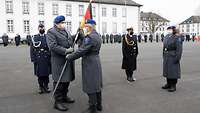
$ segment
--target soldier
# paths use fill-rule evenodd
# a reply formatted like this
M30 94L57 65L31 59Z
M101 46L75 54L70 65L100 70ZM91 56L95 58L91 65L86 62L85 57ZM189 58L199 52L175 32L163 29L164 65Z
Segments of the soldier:
M121 43L122 39L122 36L119 32L118 37L118 43Z
M65 29L65 23L66 25L65 18L65 17L61 15L62 16L57 16L54 20L54 27L48 30L47 37L48 46L49 46L51 53L52 72L52 75L54 82L53 84L55 89L55 87L57 83L66 60L65 58L67 54L71 53L75 49L71 48L73 44L73 40L70 33ZM65 70L62 78L55 92L54 97L55 101L54 106L54 108L60 111L66 111L68 110L67 106L64 105L64 103L73 103L75 102L74 99L68 97L68 90L71 80L72 82L75 78L74 62L70 63L68 63Z
M31 41L31 35L29 33L26 37L28 47L29 45L30 47Z
M123 37L122 46L123 60L122 65L122 69L126 69L125 70L127 76L127 80L130 82L132 82L136 80L134 76L133 78L133 71L135 71L137 67L137 60L138 50L137 39L137 35L134 35L134 32L132 27L131 27L127 29L128 33L129 34L127 34Z
M180 61L182 54L182 37L179 33L179 31L177 31L175 26L172 26L167 30L171 30L172 33L168 34L164 39L163 46L163 76L166 77L167 84L162 87L162 89L166 89L170 92L172 92L176 91L176 85L179 78L180 80L181 76Z
M104 33L102 36L103 44L105 44L105 41L106 37Z
M8 40L9 38L7 34L5 32L2 37L3 42L4 46L4 47L8 46L9 41Z
M195 36L193 34L192 39L193 43L195 40Z
M109 41L109 36L110 35L106 34L106 42L108 45Z
M32 38L32 42L30 48L31 61L33 62L34 66L34 73L38 78L39 90L39 94L48 93L50 93L49 86L48 88L49 80L49 76L51 73L51 66L50 57L50 53L49 49L47 45L45 31L44 26L41 24L38 26L39 34L35 35Z
M138 42L141 43L142 37L140 33L138 36Z
M161 40L163 43L164 38L164 34L161 34Z
M158 44L159 40L159 36L160 35L156 34L156 41Z
M145 33L144 38L144 42L147 43L147 39L148 37Z
M79 49L73 53L67 56L66 58L68 61L72 61L81 57L82 57L82 78L83 90L89 97L89 108L85 111L82 113L96 113L97 109L98 111L102 111L102 101L101 92L103 83L102 82L102 71L100 58L99 54L101 46L101 40L99 36L99 35L95 29L96 23L94 20L90 19L86 22L86 23L85 27L87 32L83 33L85 34L84 39Z
M110 43L113 44L114 35L112 33L110 36Z
M21 41L21 38L19 34L16 34L15 38L15 42L16 46L19 46Z
M153 40L153 35L151 33L149 36L149 40L152 44Z

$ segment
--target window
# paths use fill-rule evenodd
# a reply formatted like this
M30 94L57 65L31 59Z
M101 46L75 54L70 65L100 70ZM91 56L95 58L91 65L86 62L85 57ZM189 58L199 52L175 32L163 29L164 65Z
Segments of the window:
M107 16L107 9L106 8L102 8L102 16L105 17Z
M113 17L117 17L117 10L118 9L114 8L112 10L112 15Z
M127 24L126 23L122 23L122 33L126 33Z
M24 33L29 34L30 32L30 21L28 20L24 20Z
M92 16L95 17L96 17L96 8L94 7L92 7Z
M27 1L23 1L22 4L23 14L29 14L29 2Z
M44 3L40 2L38 4L38 14L40 15L44 15Z
M66 29L70 32L72 32L72 23L73 22L69 21L67 22L66 23Z
M79 16L84 16L84 5L79 5Z
M45 25L45 22L43 20L39 20L39 22L37 23L44 25Z
M13 13L13 0L7 0L5 1L6 13L8 14L9 13Z
M53 15L59 15L59 5L57 4L52 4L52 9L53 13L52 11Z
M102 33L107 33L107 23L106 22L102 22Z
M72 6L69 4L67 4L66 7L66 16L72 16Z
M14 24L13 20L7 20L7 32L9 33L13 33L14 31Z
M127 13L127 9L126 8L122 8L122 17L126 17Z
M113 27L112 25L113 29L113 33L117 33L117 23L113 23Z

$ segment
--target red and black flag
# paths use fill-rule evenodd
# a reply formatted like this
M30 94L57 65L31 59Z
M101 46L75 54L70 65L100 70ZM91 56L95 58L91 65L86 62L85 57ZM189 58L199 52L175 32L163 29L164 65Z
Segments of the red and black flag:
M84 28L85 24L85 23L88 19L92 19L92 1L94 0L90 0L88 7L84 16L81 22L81 23L80 27L83 28Z

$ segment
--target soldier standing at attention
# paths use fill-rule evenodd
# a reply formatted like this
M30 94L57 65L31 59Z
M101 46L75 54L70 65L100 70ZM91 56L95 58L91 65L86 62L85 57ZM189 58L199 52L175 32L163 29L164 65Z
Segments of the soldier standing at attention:
M171 31L171 33L165 36L163 43L163 75L166 79L167 82L166 85L163 86L162 89L166 89L170 92L172 92L176 91L176 85L178 81L181 77L180 60L181 60L182 52L182 35L180 35L178 30L177 30L175 26L172 26L168 28L168 31Z
M47 93L51 93L50 92L48 85L49 81L49 76L51 73L51 66L50 57L50 53L49 49L47 45L45 32L44 25L40 24L38 28L39 32L39 34L35 35L32 38L32 43L29 44L31 44L30 47L31 61L33 62L34 66L34 73L38 78L39 90L39 94Z
M135 71L137 67L137 63L138 49L137 39L137 35L134 35L134 32L132 27L131 27L127 29L128 33L129 34L126 34L123 38L122 46L123 60L122 65L122 69L126 69L125 70L127 76L127 80L130 82L132 82L136 80L135 76L134 78L133 75L133 71Z

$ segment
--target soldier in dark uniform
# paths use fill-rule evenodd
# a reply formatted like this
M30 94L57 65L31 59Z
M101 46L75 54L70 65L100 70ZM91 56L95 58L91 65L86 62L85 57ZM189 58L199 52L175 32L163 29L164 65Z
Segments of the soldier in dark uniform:
M106 42L108 45L109 41L109 36L110 35L106 34Z
M153 40L153 35L151 33L149 36L149 40L152 44Z
M148 37L145 33L144 38L144 42L147 43L147 39Z
M112 33L110 36L110 43L113 44L114 35Z
M105 44L106 37L104 33L102 36L103 45L104 44Z
M162 89L166 89L170 92L172 92L176 91L176 86L178 79L182 78L181 77L180 60L181 60L182 52L182 35L179 34L179 31L177 31L175 26L170 26L172 27L167 30L172 30L172 33L165 36L167 37L164 38L163 47L163 76L166 77L167 84L162 87Z
M122 39L122 35L120 34L118 34L118 43L121 43Z
M159 36L160 35L156 34L156 41L158 44L159 40Z
M67 56L66 58L68 61L72 61L81 57L82 57L82 77L83 91L88 94L89 98L89 108L85 111L82 113L96 113L98 109L98 111L102 111L102 99L101 92L103 83L102 78L102 71L100 58L99 54L101 46L101 39L99 36L99 35L95 29L96 22L94 20L90 19L86 22L85 28L86 28L88 32L84 33L85 34L84 39L79 49L73 53Z
M15 42L16 46L19 46L21 41L21 38L19 34L18 33L15 37Z
M31 35L29 34L26 36L27 44L29 47L32 42L31 41Z
M138 36L138 42L141 43L142 37L140 33Z
M189 43L190 39L190 35L186 35L186 41L188 41Z
M161 34L161 40L163 43L164 38L164 34Z
M125 69L127 77L127 80L130 82L132 82L136 80L134 76L133 78L133 70L134 72L137 68L137 62L138 50L137 39L137 35L134 35L133 29L132 27L127 29L128 32L129 33L124 36L126 37L123 37L122 47L123 59L122 65L122 69Z
M9 41L8 40L9 38L7 34L5 32L2 37L3 42L4 46L4 47L8 46Z
M45 31L44 27L41 23L38 28L39 32L39 34L35 35L32 38L32 42L30 48L31 61L33 62L34 66L34 74L38 77L39 91L40 94L46 93L50 93L49 86L48 88L49 80L49 76L51 73L51 66L50 57L50 53L49 49L47 45Z
M195 40L195 36L193 34L192 39L193 43Z
M62 16L57 16L54 20L54 27L48 30L47 35L47 39L48 45L50 49L51 53L52 74L52 77L54 81L53 86L54 84L54 89L56 85L60 76L60 74L62 70L65 63L66 59L65 60L66 55L74 51L74 50L72 47L73 43L73 39L71 35L67 30L65 27L66 22L65 21L65 17L61 15ZM65 103L73 103L75 102L74 99L70 98L68 95L68 91L70 83L71 82L75 80L75 75L74 62L70 62L72 63L68 63L64 71L63 75L55 92L54 97L55 101L54 106L54 108L60 111L67 111L68 109L66 105L65 107Z

